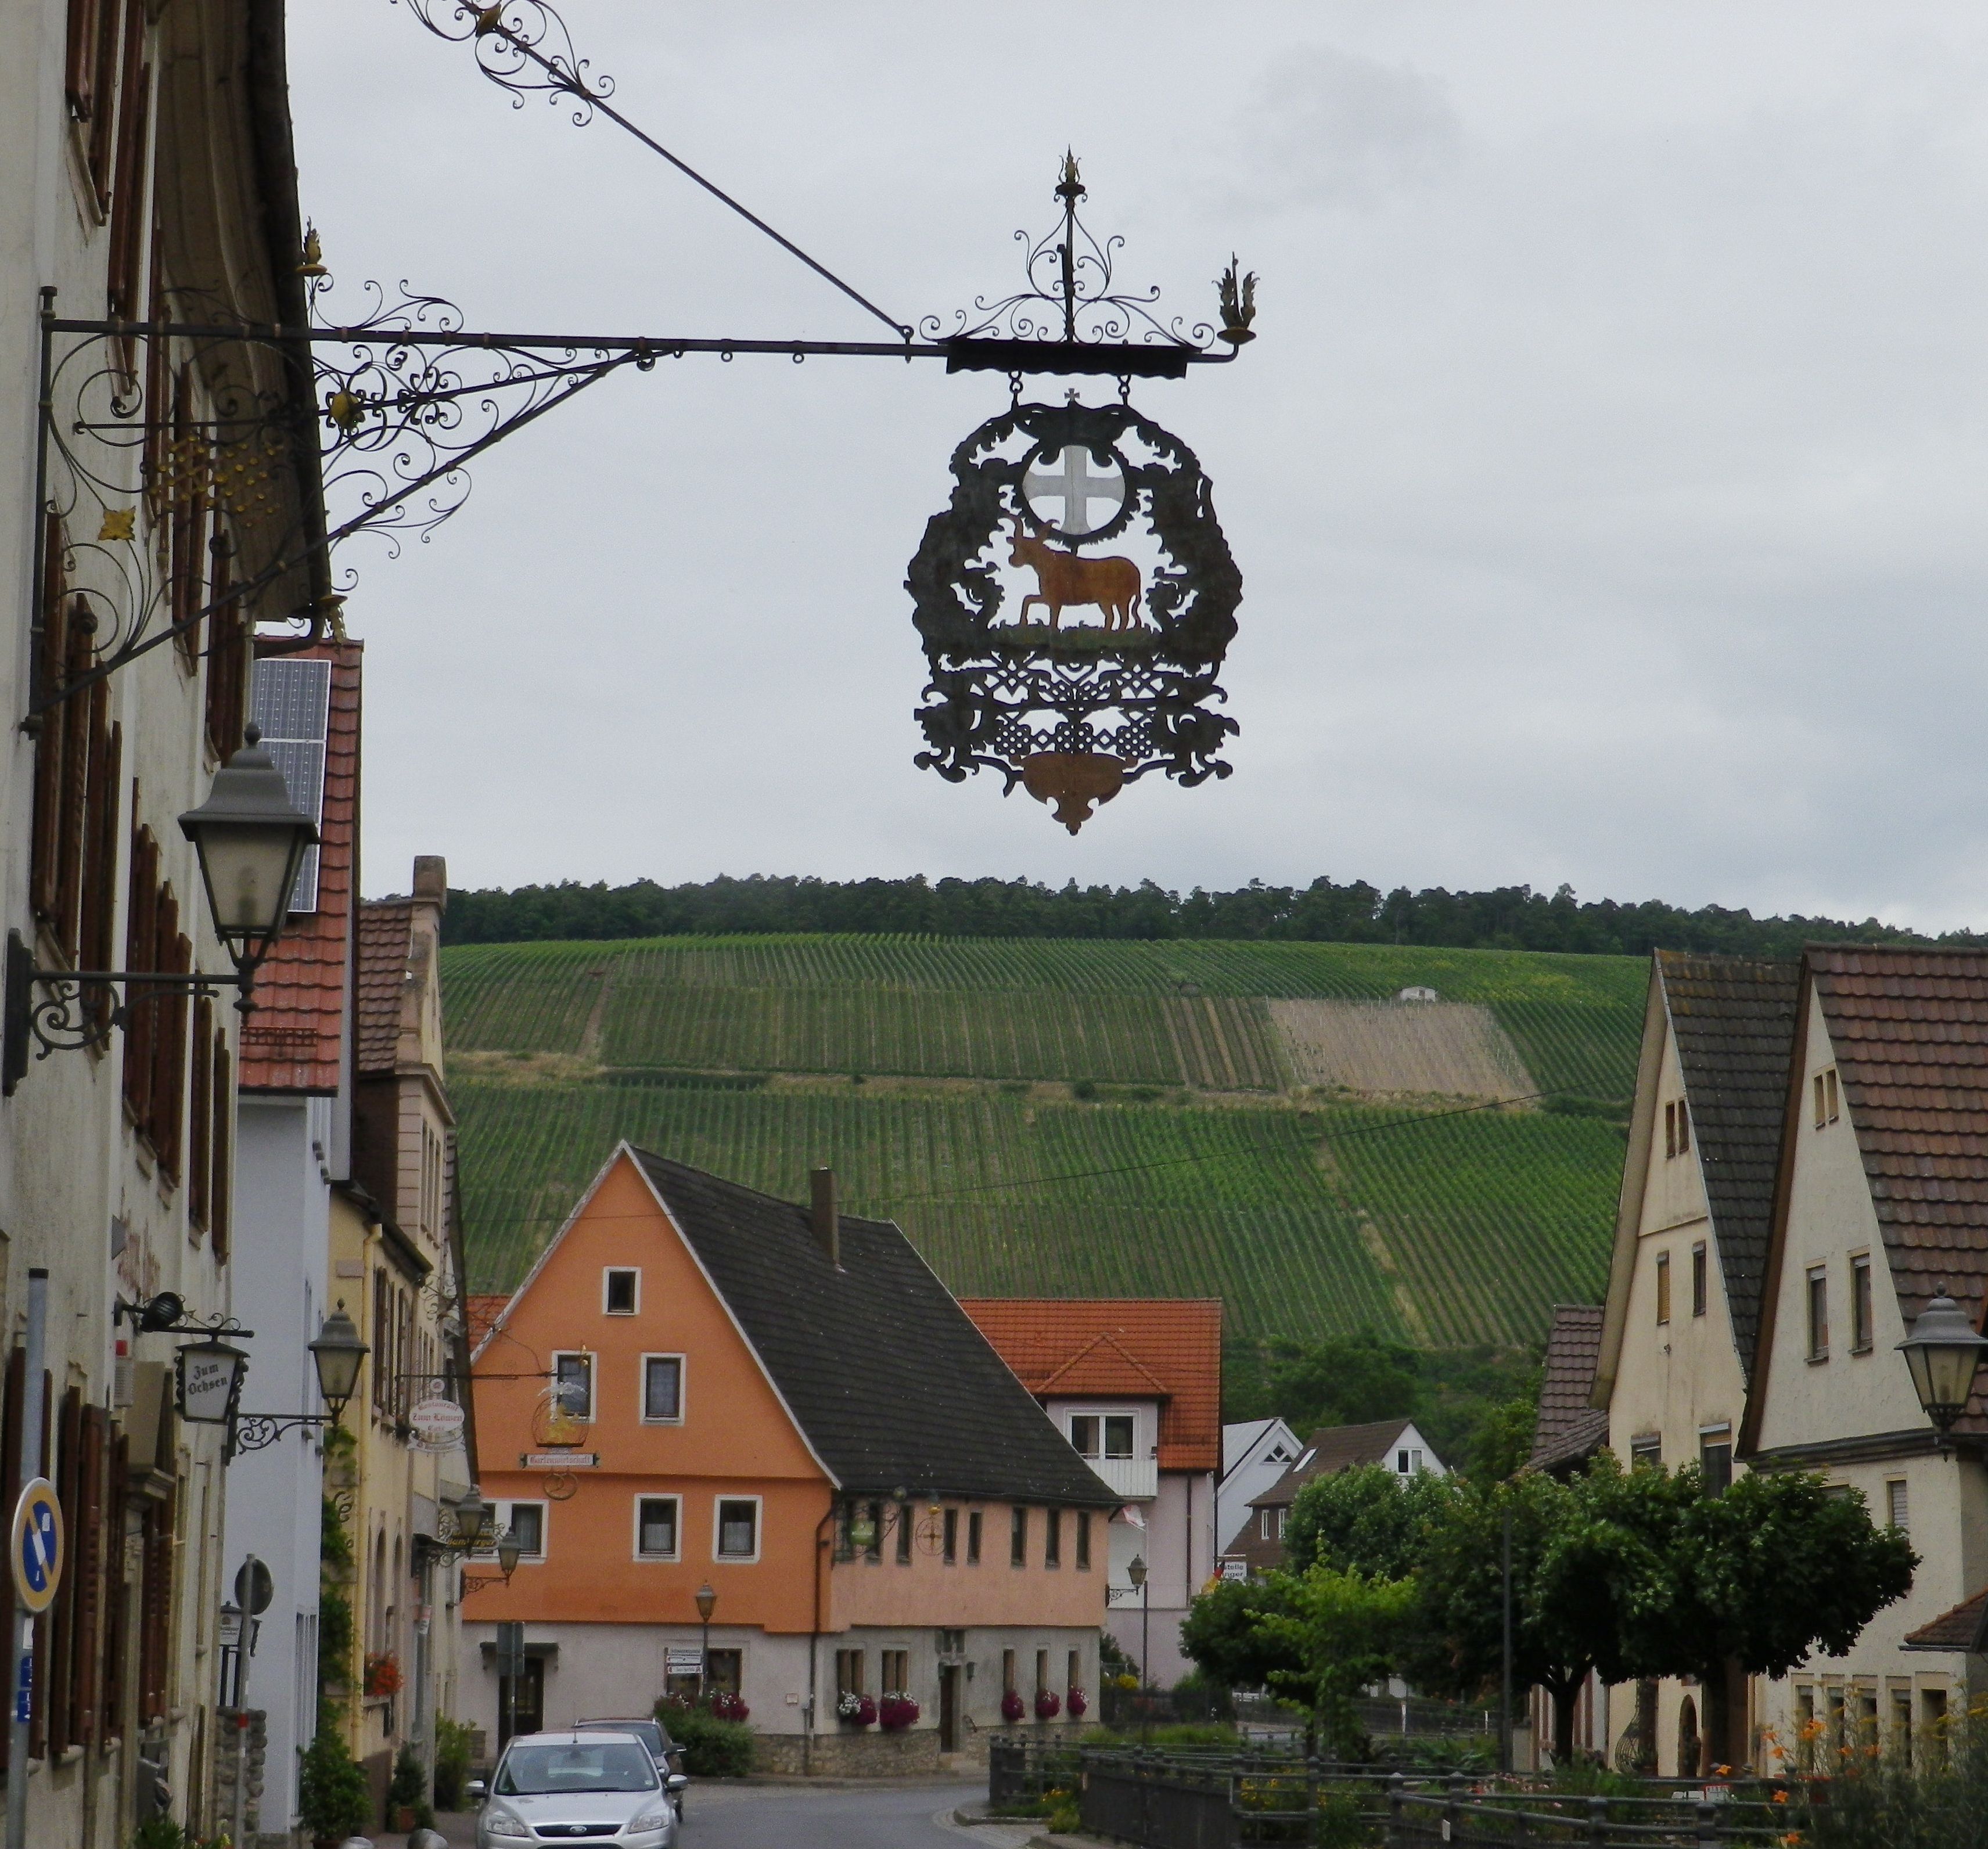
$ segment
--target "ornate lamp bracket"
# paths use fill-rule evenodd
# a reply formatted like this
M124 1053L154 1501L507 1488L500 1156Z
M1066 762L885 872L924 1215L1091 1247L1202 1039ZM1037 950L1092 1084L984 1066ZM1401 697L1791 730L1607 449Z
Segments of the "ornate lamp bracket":
M328 1414L261 1415L235 1412L231 1418L224 1462L239 1455L265 1448L279 1442L289 1430L330 1425L337 1422Z

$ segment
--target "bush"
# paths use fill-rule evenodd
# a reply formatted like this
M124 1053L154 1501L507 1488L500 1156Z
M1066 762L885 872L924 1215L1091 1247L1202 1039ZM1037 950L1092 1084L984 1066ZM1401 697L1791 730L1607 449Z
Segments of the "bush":
M302 1761L299 1807L306 1832L313 1837L344 1838L362 1833L370 1824L370 1794L363 1768L351 1758L341 1733L335 1726L322 1726Z
M465 1807L463 1787L471 1763L472 1729L468 1724L445 1717L437 1717L433 1803L435 1810L447 1812L461 1811Z
M654 1715L684 1751L685 1770L694 1777L739 1777L752 1772L756 1743L751 1728L742 1722L720 1719L707 1708L668 1698L657 1705Z
M394 1812L401 1807L418 1813L428 1810L427 1782L423 1766L412 1743L403 1743L397 1753L387 1790L385 1828L393 1829ZM416 1827L429 1827L418 1817Z

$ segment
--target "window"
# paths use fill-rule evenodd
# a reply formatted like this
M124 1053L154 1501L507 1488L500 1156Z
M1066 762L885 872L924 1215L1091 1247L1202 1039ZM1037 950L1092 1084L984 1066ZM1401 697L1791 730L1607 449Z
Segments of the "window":
M1408 1475L1410 1467L1408 1451L1405 1449L1398 1451L1395 1465L1398 1474Z
M1091 1565L1091 1514L1088 1512L1079 1512L1076 1516L1075 1554L1076 1565L1079 1570L1089 1570Z
M593 1419L593 1355L587 1352L557 1353L553 1355L555 1381L559 1401L570 1416L583 1421Z
M1806 1282L1807 1322L1808 1359L1814 1362L1827 1359L1829 1344L1827 1269L1821 1265L1808 1268Z
M1131 1415L1111 1415L1104 1418L1104 1456L1107 1459L1131 1459L1134 1455L1134 1420Z
M679 1553L679 1498L671 1496L636 1499L636 1554L640 1559L676 1560Z
M1016 1652L1012 1648L1004 1649L1002 1655L1002 1688L1004 1693L1015 1692L1016 1688Z
M1264 1508L1259 1511L1259 1538L1266 1540L1274 1538L1273 1513L1270 1509Z
M957 1564L958 1511L948 1507L944 1512L942 1523L942 1561L945 1565Z
M911 1564L913 1530L912 1507L908 1503L899 1502L894 1505L894 1516L895 1525L895 1563L900 1565Z
M1719 1494L1730 1486L1732 1480L1732 1448L1730 1425L1724 1424L1702 1428L1699 1436L1699 1459L1704 1488L1709 1494Z
M634 1315L638 1309L639 1272L633 1269L610 1269L604 1273L604 1312L613 1315Z
M1907 1481L1902 1479L1888 1479L1885 1484L1887 1518L1889 1526L1904 1533L1909 1533L1909 1516Z
M1279 1506L1276 1510L1276 1537L1281 1540L1286 1533L1289 1509L1288 1506Z
M293 803L315 823L322 825L325 758L333 664L330 661L276 657L254 661L251 673L251 715L263 733L262 745L285 779ZM176 587L175 621L191 615L204 600L197 568L205 564L208 548L196 529L177 549L185 557ZM291 895L290 911L309 914L317 910L320 848L307 848ZM189 651L197 654L201 641L197 626L186 634ZM175 509L175 529L194 523Z
M965 1654L966 1645L966 1634L965 1629L942 1628L938 1631L938 1647L941 1657L959 1657Z
M546 1550L546 1509L544 1503L537 1501L499 1501L495 1505L496 1527L499 1535L518 1545L522 1558L543 1560ZM479 1557L489 1559L495 1554L495 1546L476 1550Z
M1043 1563L1046 1568L1060 1568L1061 1562L1062 1510L1051 1507L1045 1512L1045 1534Z
M835 1654L837 1688L838 1696L847 1694L863 1695L865 1692L865 1652L860 1649L838 1649Z
M1038 1695L1050 1687L1050 1652L1044 1649L1037 1651L1036 1658L1035 1688Z
M1655 1256L1656 1295L1656 1321L1660 1325L1667 1325L1671 1319L1671 1294L1670 1256L1667 1252L1660 1252Z
M1082 1658L1080 1651L1073 1650L1068 1652L1067 1660L1067 1689L1076 1689L1082 1686Z
M969 1512L968 1520L968 1564L976 1566L981 1563L983 1518L981 1511Z
M1093 1462L1099 1459L1129 1460L1133 1457L1136 1421L1133 1415L1107 1415L1083 1414L1071 1415L1068 1424L1070 1442L1079 1455Z
M1024 1507L1017 1506L1013 1509L1011 1515L1011 1566L1018 1567L1026 1566L1028 1523L1028 1510Z
M1852 1320L1851 1352L1855 1355L1871 1353L1873 1345L1871 1277L1871 1260L1869 1253L1854 1256L1851 1261L1852 1293L1851 1308Z
M1097 1415L1080 1415L1073 1416L1070 1421L1070 1438L1073 1446L1082 1457L1094 1460L1099 1457L1100 1419Z
M1665 1105L1665 1159L1672 1158L1688 1153L1690 1147L1689 1121L1686 1101L1681 1099Z
M885 1694L908 1692L909 1685L908 1672L908 1651L902 1649L886 1649L880 1651L880 1692Z
M1705 1241L1694 1242L1691 1250L1692 1272L1692 1313L1695 1318L1706 1314L1708 1292L1707 1248Z
M867 1539L864 1547L864 1557L869 1563L877 1564L881 1562L884 1519L884 1504L880 1501L871 1501L865 1506L864 1512L867 1523Z
M1936 1765L1945 1763L1947 1756L1946 1725L1949 1708L1948 1692L1943 1688L1929 1688L1920 1691L1920 1719L1925 1736L1927 1758Z
M1813 1080L1814 1127L1819 1130L1838 1121L1841 1114L1838 1073L1831 1067L1816 1074Z
M1646 1434L1633 1437L1631 1442L1631 1469L1642 1465L1659 1465L1662 1462L1662 1434Z
M759 1497L718 1499L715 1506L715 1558L728 1561L751 1561L759 1557Z
M642 1421L651 1423L681 1423L682 1418L682 1394L684 1357L679 1355L651 1354L642 1357Z
M1892 1747L1904 1768L1909 1771L1912 1763L1912 1705L1909 1689L1894 1689L1892 1696Z

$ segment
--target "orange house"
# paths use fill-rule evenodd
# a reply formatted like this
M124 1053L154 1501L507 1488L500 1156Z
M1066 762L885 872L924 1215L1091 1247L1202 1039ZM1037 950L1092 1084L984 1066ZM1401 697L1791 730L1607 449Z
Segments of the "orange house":
M1003 1695L1014 1691L1030 1716L1094 1690L1107 1575L1106 1526L1120 1499L1084 1463L894 1224L838 1214L831 1175L817 1170L811 1207L786 1202L623 1144L478 1344L472 1369L484 1490L522 1550L512 1579L478 1585L465 1604L464 1688L497 1739L509 1719L494 1649L497 1621L524 1622L526 1663L516 1693L518 1728L647 1712L662 1694L694 1690L705 1641L696 1594L712 1589L708 1682L742 1696L773 1769L854 1771L926 1760L1002 1722ZM888 1732L859 1719L894 1693L917 1703L915 1722Z

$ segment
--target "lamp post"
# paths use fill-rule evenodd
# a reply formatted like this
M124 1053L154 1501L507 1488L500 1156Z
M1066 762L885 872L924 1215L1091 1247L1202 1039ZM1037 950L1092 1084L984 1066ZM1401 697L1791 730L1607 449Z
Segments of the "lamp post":
M708 1635L711 1617L717 1601L717 1594L708 1580L702 1584L693 1597L702 1622L702 1633L698 1680L700 1700L706 1698L708 1669Z
M356 1388L360 1364L370 1350L341 1300L322 1323L318 1337L309 1344L326 1412L289 1415L242 1415L235 1411L234 1398L230 1399L226 1415L230 1428L226 1453L228 1457L267 1447L292 1428L337 1425ZM181 1350L183 1369L188 1358L209 1352L208 1344L194 1344ZM238 1392L238 1370L234 1390Z
M1139 1592L1141 1601L1141 1651L1140 1667L1141 1724L1142 1740L1149 1734L1149 1604L1145 1589L1148 1576L1147 1565L1142 1555L1135 1555L1128 1567L1128 1577L1134 1589Z
M1988 1343L1940 1283L1935 1296L1914 1321L1909 1336L1897 1347L1905 1357L1918 1398L1936 1431L1938 1448L1943 1453L1949 1448L1950 1429L1966 1408L1976 1372Z
M211 997L221 985L236 987L238 1010L251 1010L255 973L287 922L290 897L306 850L319 839L316 824L294 806L283 778L251 725L242 746L215 776L208 801L178 818L183 832L194 846L215 930L235 967L232 975L177 972L42 969L18 930L9 935L5 964L3 1029L0 1029L0 1095L12 1095L26 1072L32 1043L43 1059L55 1051L103 1046L139 1005L171 996ZM121 985L123 999L106 1007L103 990Z

